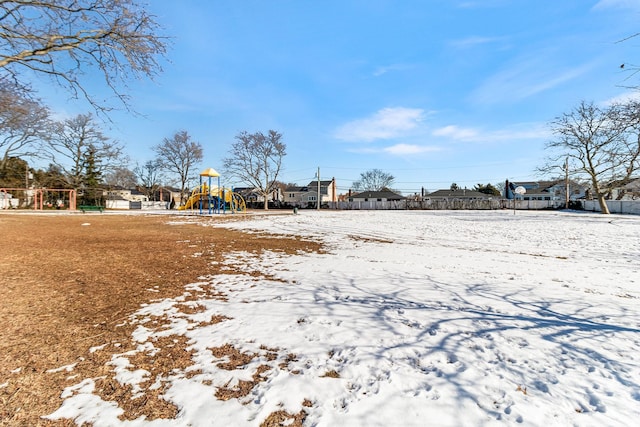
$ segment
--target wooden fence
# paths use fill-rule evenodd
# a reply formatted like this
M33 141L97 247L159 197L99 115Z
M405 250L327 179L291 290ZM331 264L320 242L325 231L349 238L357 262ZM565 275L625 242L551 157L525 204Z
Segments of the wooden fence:
M607 205L611 213L629 214L633 214L640 215L640 200L607 200ZM585 211L600 212L601 210L598 202L594 200L584 201L582 203Z
M495 199L476 200L454 199L427 199L419 201L412 200L390 201L371 201L337 202L329 203L329 209L348 210L483 210L514 209L514 200L500 199ZM561 202L557 201L521 200L515 201L515 209L521 210L524 209L553 209L561 207Z

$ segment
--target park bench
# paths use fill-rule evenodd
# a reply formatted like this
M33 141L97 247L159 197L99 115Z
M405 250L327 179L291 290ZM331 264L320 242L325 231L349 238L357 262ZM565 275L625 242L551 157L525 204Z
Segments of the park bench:
M102 213L104 209L102 206L85 205L81 205L80 204L79 209L84 213L88 211L98 211Z

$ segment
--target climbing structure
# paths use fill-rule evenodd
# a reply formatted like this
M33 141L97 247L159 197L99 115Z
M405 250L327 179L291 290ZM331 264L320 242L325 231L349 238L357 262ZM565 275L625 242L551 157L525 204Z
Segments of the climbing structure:
M180 210L198 210L200 214L207 212L210 214L215 213L223 213L228 210L233 213L240 212L246 212L246 204L241 195L228 188L224 188L220 186L220 174L212 168L208 168L200 173L200 182L199 186L193 189L190 196L184 205L177 208ZM217 178L217 186L212 185L212 178Z

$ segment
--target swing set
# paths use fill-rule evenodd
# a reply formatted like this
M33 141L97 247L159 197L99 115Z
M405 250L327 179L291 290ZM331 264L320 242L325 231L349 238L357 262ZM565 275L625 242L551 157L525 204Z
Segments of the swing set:
M38 210L42 211L46 208L76 210L77 206L77 190L69 189L31 188L32 189L22 188L0 188L0 209L16 209L21 206L28 207L32 205L34 210ZM14 198L14 193L22 192L23 197ZM17 203L12 202L17 199Z

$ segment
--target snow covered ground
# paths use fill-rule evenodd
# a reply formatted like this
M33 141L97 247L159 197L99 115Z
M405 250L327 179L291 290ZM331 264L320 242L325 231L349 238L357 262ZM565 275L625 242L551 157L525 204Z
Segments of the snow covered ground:
M187 287L188 294L214 286L229 299L212 298L197 302L206 309L190 315L177 311L179 299L158 301L141 308L134 320L140 324L134 337L140 344L139 351L153 351L153 340L161 335L185 335L193 352L192 375L175 370L167 379L169 385L163 396L181 409L177 420L118 420L120 409L93 394L93 379L85 379L64 391L65 403L50 418L68 417L101 425L257 426L272 412L282 409L292 413L307 411L306 426L489 426L494 425L635 426L640 416L640 217L573 213L492 211L483 212L369 211L302 211L297 215L267 215L230 223L211 221L211 225L305 236L325 242L329 253L289 255L274 253L230 253L226 263L254 274L230 274L208 277ZM255 357L239 369L223 369L210 349L228 344ZM251 379L259 365L267 365L263 378L246 397L216 400L216 391ZM127 363L127 353L112 359L120 381L134 385L150 376ZM147 322L154 316L168 316L170 327L155 331ZM220 315L229 319L215 324L199 323Z

